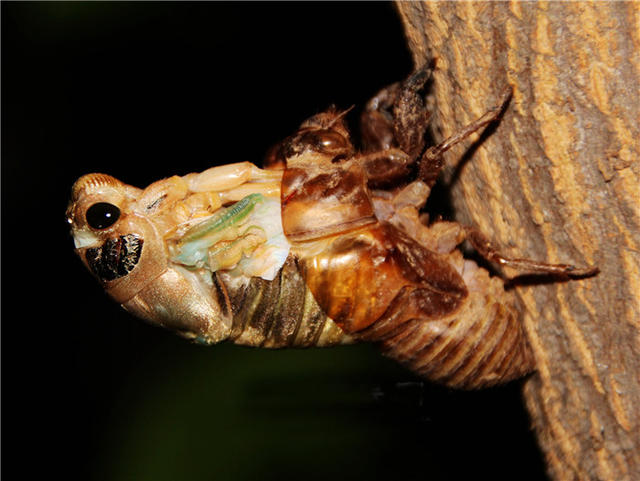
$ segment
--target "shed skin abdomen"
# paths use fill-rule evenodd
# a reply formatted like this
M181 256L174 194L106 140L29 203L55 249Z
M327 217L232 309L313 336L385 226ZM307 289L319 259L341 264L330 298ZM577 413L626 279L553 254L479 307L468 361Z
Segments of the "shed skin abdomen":
M458 250L445 254L437 254L421 247L411 238L392 225L380 223L335 239L322 252L300 258L299 263L305 278L319 305L340 327L357 341L376 342L384 354L426 379L455 388L474 389L504 383L521 377L535 368L512 293L506 292L501 278L492 277L472 261L464 260ZM433 273L427 280L423 277L431 268Z
M487 278L489 292L472 292L458 311L442 319L429 320L417 318L403 324L384 337L378 344L382 352L422 377L451 387L465 389L476 389L504 383L520 378L534 370L535 365L519 315L511 304L503 302L505 295L501 280ZM503 290L497 296L493 295L493 290Z

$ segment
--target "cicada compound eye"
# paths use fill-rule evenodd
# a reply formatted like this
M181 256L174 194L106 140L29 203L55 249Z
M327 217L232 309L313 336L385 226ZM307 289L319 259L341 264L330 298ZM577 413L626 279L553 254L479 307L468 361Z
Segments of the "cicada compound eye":
M92 229L102 230L110 227L117 222L120 217L120 209L116 206L109 203L102 202L91 205L86 213L86 218L87 222Z

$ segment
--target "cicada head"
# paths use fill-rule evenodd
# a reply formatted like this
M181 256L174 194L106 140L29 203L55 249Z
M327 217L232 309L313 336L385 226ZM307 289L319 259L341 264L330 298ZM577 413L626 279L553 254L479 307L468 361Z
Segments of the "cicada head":
M215 280L201 272L191 272L170 263L164 239L167 215L171 215L171 205L175 198L185 196L186 190L179 178L166 179L143 190L125 184L110 176L102 174L90 174L82 177L74 184L66 215L77 253L85 265L102 284L107 293L131 313L153 323L174 331L183 336L209 344L224 340L230 334L231 322L228 300Z
M78 254L88 268L109 291L122 282L134 270L140 262L145 239L149 238L151 227L144 219L138 219L130 211L129 207L139 195L141 190L127 185L112 177L102 174L90 174L82 177L74 184L70 203L67 212L67 218ZM135 295L137 289L131 286L126 293L122 292L118 297L121 302Z

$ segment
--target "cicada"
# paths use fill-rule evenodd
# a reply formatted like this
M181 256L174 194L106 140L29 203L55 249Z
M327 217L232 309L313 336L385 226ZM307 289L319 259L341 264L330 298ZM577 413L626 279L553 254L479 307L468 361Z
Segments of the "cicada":
M509 93L482 117L437 146L426 148L425 135L429 118L421 92L432 71L427 67L416 71L404 81L383 89L366 106L361 117L361 149L354 148L345 120L345 113L333 108L307 119L294 134L274 146L268 153L262 169L248 162L215 167L203 172L166 178L140 190L105 174L86 174L74 184L67 214L77 254L111 297L131 313L194 341L208 345L227 340L242 345L272 348L323 346L375 341L384 353L429 380L460 388L479 388L509 381L533 371L534 365L512 292L506 292L503 281L463 256L458 247L466 238L487 260L519 268L571 276L591 275L595 270L506 258L475 230L451 221L430 222L422 209L443 167L442 154L455 144L497 119L509 101Z

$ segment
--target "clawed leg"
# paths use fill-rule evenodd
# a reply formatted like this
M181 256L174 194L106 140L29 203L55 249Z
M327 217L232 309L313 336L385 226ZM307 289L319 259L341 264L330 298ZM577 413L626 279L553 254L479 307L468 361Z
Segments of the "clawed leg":
M368 101L360 117L360 128L362 148L365 153L376 152L398 147L393 126L393 116L390 110L396 101L400 85L400 83L396 83L378 92L375 96Z
M433 68L433 62L414 72L403 83L396 83L382 90L368 102L361 116L361 133L364 152L374 152L398 147L406 153L414 162L418 160L425 147L425 135L429 116L422 97L419 93L430 78Z
M479 255L489 261L523 271L546 273L565 276L571 278L580 278L593 276L599 272L598 268L594 267L579 269L572 265L562 264L550 264L528 259L512 258L507 257L500 252L485 236L475 229L471 227L465 227L466 238L475 249Z
M512 95L512 90L509 86L502 94L500 103L496 106L490 109L482 116L461 130L457 132L439 144L431 147L424 154L420 162L419 178L430 186L435 183L444 165L442 155L449 149L467 138L473 133L481 129L495 120L499 117L510 100Z
M419 93L431 77L433 69L431 64L415 72L402 83L401 90L393 107L395 135L401 149L405 151L411 158L417 160L425 148L425 137L429 116L422 97Z
M365 152L379 152L397 147L406 153L411 162L419 162L418 179L422 180L430 187L435 183L444 165L442 155L453 146L466 139L473 133L483 128L498 118L510 100L512 93L510 86L502 93L500 103L489 110L481 117L439 144L425 150L425 137L429 117L421 92L431 76L434 67L433 62L414 72L403 82L394 84L381 91L369 101L361 117L362 140Z

